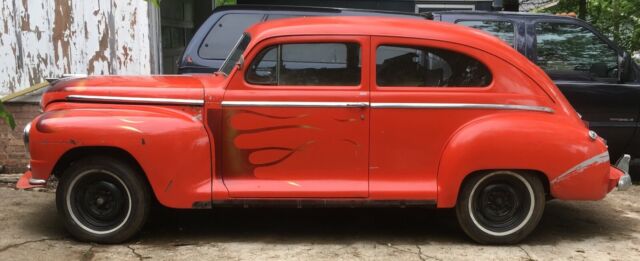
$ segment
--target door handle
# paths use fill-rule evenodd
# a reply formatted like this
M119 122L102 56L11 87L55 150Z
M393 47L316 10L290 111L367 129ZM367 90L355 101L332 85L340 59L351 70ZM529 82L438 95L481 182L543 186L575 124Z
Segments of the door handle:
M348 103L347 102L346 107L355 108L364 108L369 106L369 104L365 102L359 102L357 103Z

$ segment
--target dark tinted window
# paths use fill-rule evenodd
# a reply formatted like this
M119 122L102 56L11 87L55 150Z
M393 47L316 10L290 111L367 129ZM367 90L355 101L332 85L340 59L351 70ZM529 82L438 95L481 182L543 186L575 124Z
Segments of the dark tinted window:
M484 21L458 21L457 24L458 24L485 31L499 38L507 43L511 46L514 46L515 32L513 23L509 21L496 21L486 20Z
M361 75L360 56L360 49L358 44L348 43L307 43L303 44L286 44L270 47L262 51L254 60L247 73L246 80L251 83L266 85L295 85L318 86L354 86L359 84Z
M463 54L447 50L432 48L415 47L393 46L379 46L376 52L376 79L378 86L403 86L456 87L479 87L486 86L491 82L492 78L491 74L485 65L475 59Z
M199 56L205 59L225 59L236 43L238 39L247 28L252 25L261 21L264 16L261 14L227 14L222 16L211 29L199 49Z
M543 22L536 24L535 28L536 34L536 50L537 54L536 63L548 73L553 78L593 79L594 78L617 78L618 57L616 52L605 42L589 30L581 26L573 24Z

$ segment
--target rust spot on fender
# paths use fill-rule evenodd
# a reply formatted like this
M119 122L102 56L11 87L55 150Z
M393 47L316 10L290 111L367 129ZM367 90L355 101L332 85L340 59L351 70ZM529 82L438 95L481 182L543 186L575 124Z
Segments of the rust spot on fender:
M144 145L147 143L145 141L143 137L141 140L141 144Z
M165 188L164 191L165 193L169 191L171 188L173 183L173 179L172 181L171 179Z

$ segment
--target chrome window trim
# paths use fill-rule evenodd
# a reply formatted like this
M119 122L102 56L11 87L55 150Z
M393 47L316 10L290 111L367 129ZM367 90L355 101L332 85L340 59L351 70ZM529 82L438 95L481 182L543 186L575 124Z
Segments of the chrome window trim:
M104 102L127 103L161 104L184 105L202 106L204 104L204 100L188 99L159 98L137 97L111 96L82 95L68 95L65 99L72 101L85 101Z
M541 106L525 105L499 104L486 104L464 103L372 103L371 106L373 108L383 108L406 109L477 109L507 110L514 110L535 111L551 113L554 113L554 110L548 107Z

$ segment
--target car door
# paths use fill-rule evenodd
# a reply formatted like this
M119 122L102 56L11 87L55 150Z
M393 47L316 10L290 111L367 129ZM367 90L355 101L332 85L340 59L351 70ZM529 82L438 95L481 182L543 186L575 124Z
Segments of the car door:
M375 199L397 199L436 200L438 192L438 167L442 151L452 134L472 119L490 113L491 110L476 109L468 110L466 104L490 104L507 99L494 91L494 86L506 84L504 82L492 83L492 75L484 63L497 59L485 52L470 47L446 42L406 38L382 37L371 37L371 137L370 198ZM512 68L496 63L494 70L509 73Z
M355 198L368 197L369 124L369 114L368 69L364 65L368 64L368 37L338 36L298 36L272 38L257 44L247 56L245 66L233 75L223 99L222 132L222 177L231 197L270 198L330 197Z
M555 20L539 20L530 25L530 30L534 32L534 60L553 80L583 119L589 123L589 127L607 140L612 156L621 155L633 136L639 119L638 114L640 107L640 85L632 83L623 83L619 81L618 74L619 52L607 40L585 25Z

